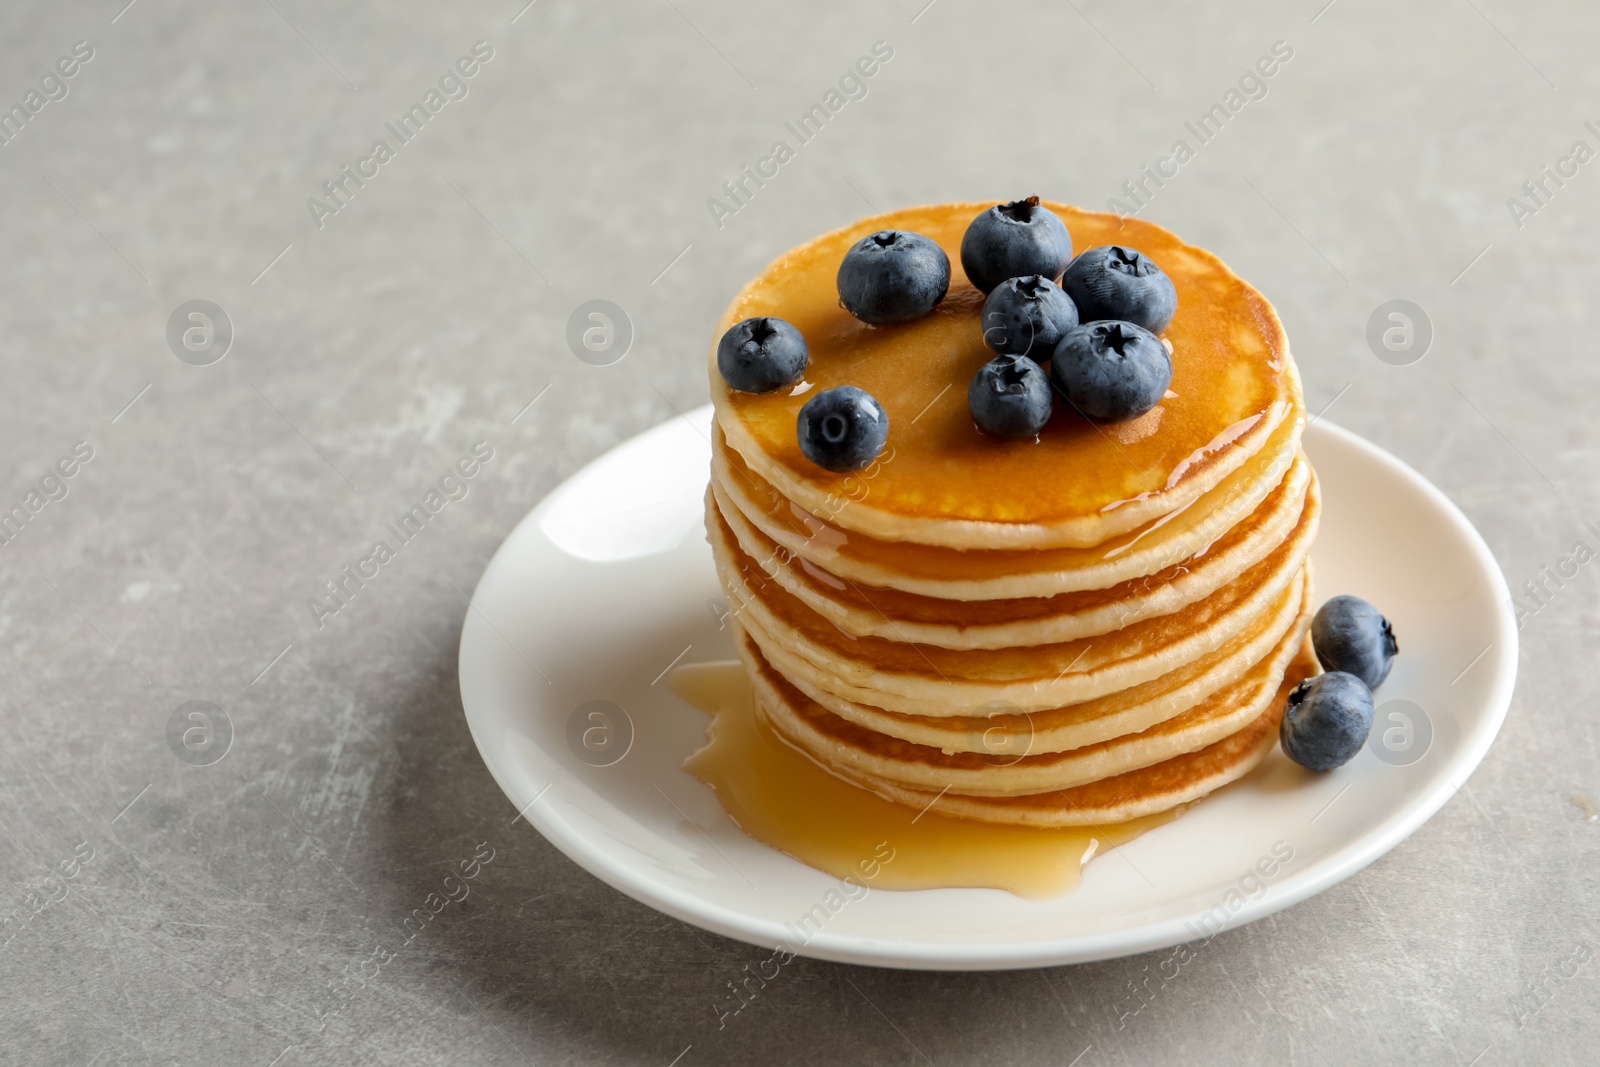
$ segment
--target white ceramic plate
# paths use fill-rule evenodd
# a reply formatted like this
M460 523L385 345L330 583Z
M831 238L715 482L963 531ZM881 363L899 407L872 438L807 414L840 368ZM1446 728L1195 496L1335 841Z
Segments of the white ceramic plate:
M874 891L845 905L801 950L805 955L856 963L926 969L1017 968L1117 957L1186 942L1272 914L1354 874L1408 836L1450 798L1484 757L1502 722L1515 682L1517 635L1502 574L1474 528L1438 490L1400 461L1348 432L1319 421L1308 429L1304 443L1321 479L1326 507L1314 556L1318 601L1341 592L1369 598L1393 621L1403 652L1378 695L1379 713L1368 749L1332 775L1312 776L1275 751L1260 769L1163 827L1090 863L1080 888L1055 900L1023 900L997 890ZM785 925L811 910L838 882L745 836L723 812L712 792L680 769L685 758L703 744L707 718L672 695L663 676L670 664L732 659L729 633L720 627L720 593L702 528L702 496L708 478L710 407L636 437L584 468L538 505L507 538L486 570L464 622L459 675L466 716L480 753L514 808L569 857L607 883L656 909L707 929L765 947L796 941ZM579 759L572 738L598 722L577 709L594 699L614 703L614 764L598 768Z

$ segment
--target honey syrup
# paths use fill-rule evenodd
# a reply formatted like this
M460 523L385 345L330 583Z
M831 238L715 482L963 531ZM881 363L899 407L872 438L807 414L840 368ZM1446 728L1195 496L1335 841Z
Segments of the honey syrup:
M937 800L922 812L884 799L834 776L778 738L757 716L744 666L734 661L681 666L668 677L671 688L680 698L712 717L707 745L688 759L684 769L713 789L727 814L749 836L831 876L860 878L863 859L893 857L875 865L874 888L903 890L945 888L996 888L1030 899L1059 896L1079 885L1083 866L1095 857L1175 818L1177 812L1165 812L1126 822L1096 827L1035 828L986 823L940 815Z

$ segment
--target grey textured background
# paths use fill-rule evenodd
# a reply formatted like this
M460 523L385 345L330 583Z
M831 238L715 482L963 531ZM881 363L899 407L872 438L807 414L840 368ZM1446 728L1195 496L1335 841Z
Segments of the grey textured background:
M1505 202L1600 119L1600 8L1487 0L1249 4L979 4L961 0L758 7L715 0L390 2L70 0L0 9L0 102L17 102L76 40L95 56L0 154L1 498L9 508L79 439L96 455L11 543L0 545L0 895L0 1063L260 1064L835 1063L1593 1063L1597 1020L1595 778L1595 578L1585 569L1526 621L1518 692L1503 735L1467 789L1410 840L1361 875L1272 919L1226 934L1134 1018L1117 1008L1159 956L1016 974L916 974L800 962L721 1032L711 1008L752 950L667 919L595 882L519 822L479 761L461 715L454 660L464 600L500 539L539 498L586 460L704 398L703 353L715 315L745 278L786 247L880 207L1039 193L1099 208L1280 39L1293 58L1144 212L1221 255L1274 299L1294 340L1312 406L1392 450L1444 488L1482 529L1514 588L1563 556L1596 515L1593 318L1600 162L1590 163L1519 228ZM497 455L459 501L319 631L305 602L478 439ZM895 54L856 100L720 230L705 203L879 39ZM320 230L305 204L478 39L495 49L482 73ZM563 343L567 314L595 296L621 303L638 331L628 358L605 369L578 362ZM495 850L463 903L451 905L364 986L349 978L483 841ZM1363 339L1372 308L1396 296L1421 303L1437 330L1431 353L1409 368L1379 363ZM221 304L238 330L227 358L206 368L180 363L163 341L172 309L195 297ZM190 698L224 706L237 734L220 763L187 767L166 747L167 718ZM94 851L73 877L49 880L80 842Z

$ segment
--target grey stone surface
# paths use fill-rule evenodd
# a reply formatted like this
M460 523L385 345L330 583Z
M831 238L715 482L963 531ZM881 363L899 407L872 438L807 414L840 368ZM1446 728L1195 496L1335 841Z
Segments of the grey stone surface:
M1273 918L1222 936L1133 1016L1126 999L1164 954L1037 972L938 975L802 962L720 1031L711 1005L753 950L663 917L595 881L519 822L479 761L462 718L454 661L464 600L500 539L541 496L589 458L704 398L703 354L714 317L744 279L785 247L879 207L1037 192L1098 207L1181 137L1196 151L1143 212L1218 253L1273 297L1295 342L1311 405L1399 454L1446 490L1480 527L1515 588L1561 558L1600 510L1593 303L1600 161L1514 218L1507 201L1580 140L1600 148L1599 9L1587 4L1304 2L1195 5L896 3L754 6L712 0L360 3L73 0L0 8L0 103L23 97L81 39L94 54L0 151L1 504L12 506L81 440L94 455L0 552L0 911L17 912L0 952L0 1062L25 1064L1070 1063L1594 1063L1597 993L1596 939L1596 579L1586 568L1526 620L1518 691L1503 735L1467 787L1412 838L1361 875ZM320 629L305 602L479 439L496 454L461 500ZM758 158L879 39L894 56L747 204L716 226L706 200ZM494 57L319 228L306 203L376 140L480 39ZM638 334L626 359L606 368L578 361L563 340L571 309L598 297L626 307ZM1435 327L1431 351L1410 367L1380 362L1365 343L1368 314L1391 298L1416 301ZM236 332L225 359L197 367L168 351L168 316L196 298L223 307ZM204 767L174 758L167 721L188 700L214 701L232 721L231 749ZM1185 130L1280 39L1294 55L1208 144ZM398 924L484 843L494 853L459 901L407 944Z

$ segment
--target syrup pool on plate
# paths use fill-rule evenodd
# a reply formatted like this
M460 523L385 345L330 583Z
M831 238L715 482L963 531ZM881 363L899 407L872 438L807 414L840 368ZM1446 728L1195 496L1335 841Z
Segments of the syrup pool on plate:
M726 812L746 834L827 874L878 889L997 888L1021 897L1042 898L1064 894L1080 882L1082 868L1090 859L1173 819L1178 812L1165 812L1126 822L1096 827L1036 828L985 823L943 816L934 805L920 813L839 779L779 739L755 714L750 686L742 663L724 662L679 666L668 680L678 697L712 717L707 745L688 759L684 769L713 789Z

